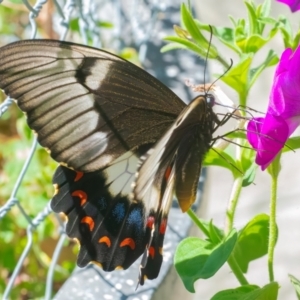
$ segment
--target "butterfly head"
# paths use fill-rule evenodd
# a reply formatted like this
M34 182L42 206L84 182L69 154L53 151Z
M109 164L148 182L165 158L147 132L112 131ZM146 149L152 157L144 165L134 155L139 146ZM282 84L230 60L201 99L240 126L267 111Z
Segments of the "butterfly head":
M212 94L206 94L205 96L206 100L206 103L211 107L213 107L215 104L215 96Z

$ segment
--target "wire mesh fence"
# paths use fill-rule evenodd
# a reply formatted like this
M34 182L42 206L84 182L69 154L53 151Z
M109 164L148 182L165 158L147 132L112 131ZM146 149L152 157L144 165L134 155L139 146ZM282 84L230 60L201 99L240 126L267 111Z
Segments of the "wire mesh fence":
M51 177L56 165L45 158L44 150L39 147L36 139L26 128L23 117L15 110L12 99L6 97L0 105L0 130L3 136L0 140L1 145L0 216L0 236L2 247L0 258L2 282L0 284L4 299L24 299L42 297L49 300L73 270L76 259L71 242L65 261L59 264L63 249L69 243L64 230L64 223L60 217L52 213L49 204L51 196ZM152 73L176 92L183 99L191 99L190 90L182 84L191 75L197 82L202 82L203 68L199 68L196 74L193 69L197 59L187 54L165 54L163 62L159 53L161 38L165 28L172 30L172 25L179 22L179 2L154 0L148 1L95 1L55 1L51 4L46 1L37 1L34 6L23 0L23 8L0 4L0 15L9 23L13 22L8 13L17 10L16 17L27 15L27 20L21 22L24 32L2 32L2 42L7 43L20 38L54 38L79 42L97 47L111 48L118 53L126 46L136 49L139 61ZM170 254L164 252L169 267L174 250L173 242L182 239L190 224L185 215L182 219L175 207L170 222L171 239L165 241L165 248L170 249ZM130 291L121 293L115 288L125 273L108 283L108 288L118 292L112 297L129 298L134 295L131 282L126 276ZM14 137L18 134L18 148L6 143L10 132L2 125L6 122L14 122ZM82 296L78 289L68 295L70 299L75 299L75 293L80 300ZM143 290L139 291L140 295L145 295L146 289L150 299L149 285ZM109 278L96 272L107 283ZM58 299L67 299L67 294L63 293ZM95 290L93 299L101 299ZM137 271L132 276L135 282ZM27 202L33 203L34 210ZM26 138L20 141L20 135ZM102 289L99 294L105 295ZM42 245L47 240L46 247ZM43 251L47 248L52 248L48 251ZM167 273L167 268L161 276ZM38 177L33 180L31 176ZM44 166L49 163L49 167Z

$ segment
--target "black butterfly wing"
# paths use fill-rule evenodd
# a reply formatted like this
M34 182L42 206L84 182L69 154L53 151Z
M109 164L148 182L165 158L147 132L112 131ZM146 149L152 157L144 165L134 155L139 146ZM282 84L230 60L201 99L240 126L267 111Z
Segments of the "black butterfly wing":
M62 166L58 167L54 176L53 181L56 189L56 193L51 202L51 208L56 212L62 212L67 216L68 220L66 231L69 237L78 239L80 246L80 250L77 261L78 266L83 267L89 263L93 262L99 265L106 271L111 271L117 269L127 269L144 251L150 240L150 232L149 228L145 226L145 211L143 202L132 201L128 196L131 192L131 184L135 178L135 174L139 158L139 153L135 152L127 152L115 161L108 167L98 171L88 173L78 172L74 171Z
M29 40L10 44L0 49L0 88L4 90L6 94L17 100L19 106L27 115L29 125L38 135L38 139L41 145L49 149L53 158L57 161L78 171L89 172L98 170L106 166L122 154L141 145L145 145L156 142L171 125L185 105L173 92L148 73L134 65L114 55L104 51L71 43L49 40Z

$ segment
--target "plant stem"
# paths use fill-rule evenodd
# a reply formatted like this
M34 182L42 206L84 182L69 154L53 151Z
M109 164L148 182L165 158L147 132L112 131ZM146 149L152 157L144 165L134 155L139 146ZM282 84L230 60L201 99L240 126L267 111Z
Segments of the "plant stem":
M228 235L231 230L232 230L233 226L234 219L235 213L239 198L242 187L243 178L244 177L240 176L236 178L233 185L232 192L229 200L228 207L226 213L225 227L224 229L225 235Z
M232 255L228 258L227 262L230 267L230 268L235 275L237 279L241 285L247 285L249 284L246 278L240 268L233 255Z
M249 283L248 282L240 268L233 255L231 255L227 261L230 268L235 275L237 279L241 285L246 285ZM187 213L193 221L208 238L210 237L209 233L205 226L203 225L201 221L193 211L194 210L190 209L187 212Z
M249 92L250 91L246 89L246 86L244 91L243 89L243 91L239 93L239 103L242 107L246 107L248 94ZM242 110L240 111L243 116L245 115L245 111Z
M202 223L200 219L198 217L191 208L187 212L187 213L192 220L205 235L206 237L210 237L209 234L208 230L206 228Z
M274 250L276 242L277 237L276 218L276 213L277 185L277 180L278 179L273 176L272 177L271 189L270 210L269 231L268 255L268 262L269 278L270 282L273 282L274 280L273 259L274 261Z
M269 232L268 255L268 264L269 278L270 282L274 282L274 271L273 267L274 257L274 251L277 238L276 214L277 194L277 182L281 167L280 166L280 162L281 152L280 152L273 161L267 169L269 173L271 176L271 190L270 207Z

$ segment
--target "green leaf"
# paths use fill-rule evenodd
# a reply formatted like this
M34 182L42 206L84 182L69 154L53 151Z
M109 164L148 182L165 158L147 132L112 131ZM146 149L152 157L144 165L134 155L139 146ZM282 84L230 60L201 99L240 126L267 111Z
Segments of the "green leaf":
M291 137L293 138L289 138L284 147L282 151L283 152L293 151L300 148L300 137Z
M265 23L263 21L264 17L262 15L262 11L263 7L262 4L259 4L256 8L256 14L258 22L258 31L260 35L263 35L263 32L265 27Z
M246 285L233 289L229 289L221 291L214 295L210 300L240 300L244 295L248 294L253 291L257 289L259 289L259 287L255 285Z
M271 9L271 0L265 0L262 5L260 15L265 18L266 18L270 15Z
M211 298L211 300L276 300L278 295L279 286L277 282L273 282L266 285L262 288L259 288L253 285L249 285L240 287L239 288L222 291L218 293Z
M274 179L272 180L277 180L280 172L281 170L281 165L280 160L282 152L281 150L275 157L272 161L270 165L267 167L267 171L271 176Z
M226 133L226 137L230 139L235 139L239 138L240 139L244 139L245 141L246 137L246 136L245 132L238 130L236 130L231 132L227 134ZM242 110L244 108L237 108Z
M217 49L211 44L210 44L204 36L199 29L190 12L187 8L184 2L181 6L181 13L183 22L185 27L195 42L202 50L205 54L203 57L206 57L207 51L209 49L208 57L211 58L216 58L218 55Z
M300 42L300 29L299 29L296 34L293 41L292 49L295 50L298 46Z
M279 28L281 32L283 39L285 48L292 48L293 44L293 37L291 25L289 21L286 17L281 15L279 18Z
M174 50L183 49L189 50L187 49L190 49L186 46L181 44L175 43L170 43L164 46L160 49L160 52L163 53Z
M267 24L272 25L274 27L279 27L279 24L280 22L272 17L264 17L264 18L260 20L260 22L266 25Z
M267 56L264 61L260 65L255 68L253 68L250 70L249 77L249 88L252 86L262 72L268 67L276 65L278 63L279 59L277 55L274 50L271 49L268 53Z
M233 25L233 27L236 27L237 26L237 22L233 16L229 15L228 16Z
M209 228L209 234L210 242L214 245L218 245L222 240L224 236L224 232L213 224L212 219L209 223L208 230Z
M215 148L211 148L208 152L203 162L203 166L218 166L226 168L231 171L234 177L236 177L239 168L234 159L228 154L222 150Z
M254 34L247 38L245 44L244 49L243 49L245 53L255 53L263 47L267 41L266 39L265 39L261 36L257 34Z
M202 57L206 57L207 53L207 49L205 49L201 48L193 42L183 38L172 36L167 36L169 37L165 37L164 40L178 43L178 44L182 45L182 48L190 49ZM210 58L210 53L209 56Z
M250 53L246 55L245 55L241 58L240 62L236 64L225 74L220 78L222 81L237 91L240 96L241 99L244 99L246 96L248 91L247 86L248 88L248 77L249 71L253 56L254 55ZM240 103L241 105L245 105L245 103Z
M217 245L223 240L224 236L224 231L213 224L213 222L211 219L208 223L207 221L200 218L199 219L199 220L205 228L207 233L203 233L207 236L207 241L214 245Z
M300 300L300 281L295 277L292 275L290 274L288 275L295 289L297 297L298 300Z
M258 167L256 163L255 164L256 151L250 146L248 142L244 141L243 147L244 145L245 147L241 149L241 157L240 164L244 174L243 177L243 181L242 186L245 187L253 183L253 182L255 178L257 167Z
M207 49L209 45L209 44L205 37L202 35L197 26L190 12L184 3L182 3L181 8L181 10L182 20L185 27L191 36L195 41L197 44L202 45L204 44Z
M228 236L221 243L214 247L211 243L196 237L189 237L180 242L176 250L174 259L175 267L187 290L194 293L194 282L200 278L205 279L212 277L221 267L226 262L233 250L237 239L237 234L235 230L232 230Z
M252 219L238 234L238 240L236 246L234 250L234 256L242 271L245 273L247 272L249 263L254 260L267 254L268 248L269 226L269 216L265 214L259 214Z
M279 286L277 282L273 282L264 286L263 288L255 290L241 298L241 300L276 300L278 296L278 294Z
M258 166L254 163L253 162L249 168L248 167L243 177L242 187L246 187L253 183L254 179L255 179L256 173Z
M261 49L264 45L272 39L279 29L275 28L271 30L268 36L269 37L264 38L260 35L258 34L254 34L249 37L246 41L244 47L244 52L247 53L255 53Z
M244 19L238 19L234 28L234 32L236 43L239 47L243 44L246 39L248 35L247 30L248 26L246 26L246 23Z
M292 29L291 24L288 18L284 15L280 15L278 21L280 25L278 26L283 29L284 29L289 37L292 37L293 33L292 34Z
M174 25L173 28L178 37L184 38L187 39L191 39L191 37L188 31L176 25Z
M235 40L234 31L232 28L220 27L212 26L213 30L213 35L217 37L222 43L234 51L239 54L241 54L240 48L236 45Z
M261 34L261 32L259 32L259 26L256 13L254 3L252 2L248 2L246 1L244 2L248 11L249 28L249 32L248 33L250 36L256 34Z
M290 48L292 47L291 42L290 36L289 36L287 32L284 28L280 28L281 33L283 38L284 43L284 47L286 48Z

